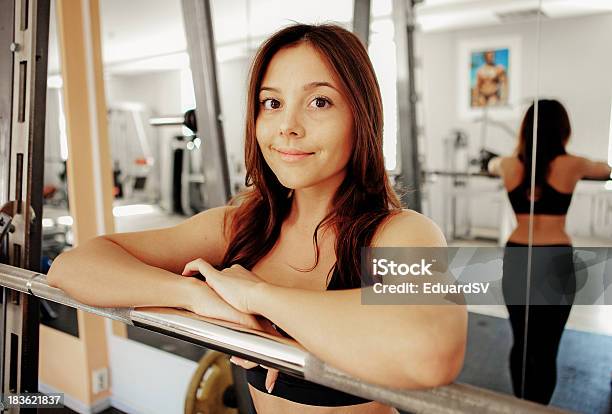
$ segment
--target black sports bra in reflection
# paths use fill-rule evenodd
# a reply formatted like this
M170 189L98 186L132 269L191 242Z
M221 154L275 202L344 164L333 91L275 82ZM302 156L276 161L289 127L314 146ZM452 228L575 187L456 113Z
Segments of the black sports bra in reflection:
M560 192L551 186L549 183L545 182L541 189L540 194L538 199L534 201L534 214L563 215L567 214L571 201L573 193L566 193ZM516 214L530 214L530 201L528 195L531 189L522 183L507 193L513 209Z
M331 388L304 380L282 372L279 373L274 386L271 395L298 403L315 406L326 406L335 407L361 404L370 402L372 401ZM246 374L248 383L260 391L266 393L265 381L268 370L259 366L246 370ZM326 290L339 290L343 289L340 282L338 273L335 269L329 284ZM278 332L285 336L291 338L288 334L278 327L273 325ZM356 288L361 286L353 286Z

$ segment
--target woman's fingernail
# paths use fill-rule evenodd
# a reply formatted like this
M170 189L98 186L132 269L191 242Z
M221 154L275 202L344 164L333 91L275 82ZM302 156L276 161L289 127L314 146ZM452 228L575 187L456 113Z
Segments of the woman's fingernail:
M230 357L230 359L229 359L231 363L236 364L237 364L237 363L234 358L235 357Z
M270 392L271 394L273 387L273 385L275 384L270 385L270 386L266 388L269 394Z

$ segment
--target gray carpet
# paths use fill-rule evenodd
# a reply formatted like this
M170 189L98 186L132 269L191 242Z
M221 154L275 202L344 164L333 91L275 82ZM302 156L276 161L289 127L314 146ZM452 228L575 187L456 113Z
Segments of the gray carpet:
M588 414L612 414L612 389L611 385L612 365L612 336L600 335L566 329L561 341L558 359L558 375L557 386L550 405L573 411ZM512 332L508 320L474 313L469 313L469 324L468 345L465 363L458 381L512 395L512 388L508 365L508 357L512 341Z

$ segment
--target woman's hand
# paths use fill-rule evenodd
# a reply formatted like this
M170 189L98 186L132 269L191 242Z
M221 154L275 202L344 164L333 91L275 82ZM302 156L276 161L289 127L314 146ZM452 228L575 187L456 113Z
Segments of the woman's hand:
M206 283L193 278L188 281L193 284L190 288L190 297L186 309L199 315L227 321L235 323L255 329L262 330L263 328L259 321L253 315L241 312L235 308L231 306L225 301Z
M253 273L236 264L228 268L219 271L210 264L202 259L196 259L186 265L182 273L184 275L190 275L199 272L204 276L208 285L224 300L237 310L241 312L250 314L254 313L250 307L251 300L256 291L256 287L264 282Z
M265 382L265 386L268 393L272 392L274 385L279 373L278 369L271 368L261 365L264 368L268 370ZM246 369L250 369L255 367L259 364L234 356L233 355L230 359L231 362L242 367Z
M216 270L212 265L202 259L196 259L186 265L182 273L186 276L199 272L206 280L206 284L210 285L218 295L239 312L243 314L250 314L249 303L249 297L257 285L264 282L253 273L241 266L236 264L221 271ZM271 393L279 373L277 369L267 367L263 365L261 366L268 370L265 383L266 389ZM250 369L259 365L259 364L234 356L230 357L231 362L246 369ZM258 329L267 332L271 334L280 336L267 320L260 321L256 321L259 325Z

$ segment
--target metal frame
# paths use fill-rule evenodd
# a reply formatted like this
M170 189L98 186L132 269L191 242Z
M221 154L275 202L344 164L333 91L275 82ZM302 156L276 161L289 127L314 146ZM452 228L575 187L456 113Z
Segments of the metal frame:
M369 42L370 25L371 11L371 0L354 0L353 9L353 32L360 38L367 49Z
M9 163L4 161L9 159L10 148L11 114L12 102L13 76L13 53L11 50L11 45L13 41L14 30L13 26L14 18L14 0L0 0L0 30L0 159L4 162L0 162L0 207L8 201ZM0 257L7 256L7 253L0 251ZM0 240L0 246L2 246L2 240Z
M198 135L202 140L202 146L204 178L204 197L206 208L225 205L231 195L229 171L222 124L223 119L222 115L217 85L215 49L211 15L210 0L182 0L182 4L188 48L196 101L196 111L198 127Z
M421 182L422 180L418 148L418 129L416 115L417 94L415 90L414 71L414 42L413 35L415 28L414 6L419 0L393 0L393 19L395 30L395 37L397 61L397 88L398 110L398 148L400 174L397 179L404 189L410 192L402 196L402 201L405 206L420 212L422 208Z
M10 134L2 137L2 147L10 146L10 154L2 154L5 160L10 157L8 168L0 177L7 192L0 196L9 200L1 209L12 217L13 229L3 241L8 245L8 262L18 267L39 270L40 265L42 220L42 194L44 159L44 133L46 102L47 60L50 4L49 0L15 0L11 3L4 0L2 5L13 12L6 16L14 20L6 26L14 28L12 32L3 32L2 45L10 35L13 66L4 75L12 78L11 93L11 105L8 112L3 107L3 116L10 115ZM3 289L2 318L3 323L2 336L3 357L1 369L2 393L38 392L39 304L37 298L9 289ZM6 90L6 80L1 83ZM3 128L7 121L2 121ZM20 409L12 409L13 413Z
M463 384L454 384L427 390L405 390L386 388L359 380L327 364L301 348L249 333L242 332L190 317L187 312L182 315L164 313L160 308L139 309L129 308L98 308L80 303L67 295L61 290L48 285L45 275L14 267L0 264L0 285L22 292L126 323L227 353L239 356L283 371L298 377L360 396L383 402L414 413L525 413L565 413L562 410Z
M0 207L8 201L9 193L8 189L9 181L9 162L4 162L10 159L10 146L13 80L13 54L11 48L14 32L13 22L15 17L14 0L0 0L0 10L4 10L0 15ZM0 343L3 353L0 363L0 389L4 391L4 358L5 326L6 312L4 304L6 300L6 289L2 288L2 313L0 321L2 325L0 331ZM8 261L8 236L0 232L0 262ZM10 216L2 212L2 221L13 220ZM6 230L6 224L2 225L2 230Z

